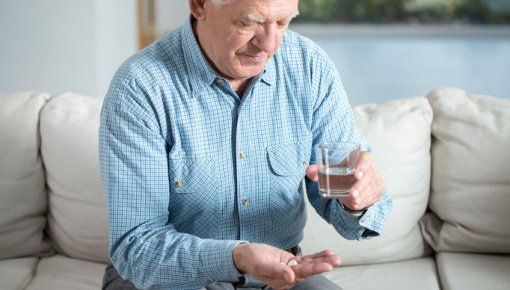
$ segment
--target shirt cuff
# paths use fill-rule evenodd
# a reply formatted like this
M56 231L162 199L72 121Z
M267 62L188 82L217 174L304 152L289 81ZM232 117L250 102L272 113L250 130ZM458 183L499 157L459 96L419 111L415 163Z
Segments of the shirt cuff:
M346 238L354 239L358 240L367 239L378 236L382 233L385 224L392 207L392 201L387 192L383 192L381 200L367 208L366 212L361 216L355 216L344 210L337 201L332 206L334 220L333 224L335 228L343 228L346 234Z
M233 258L233 251L237 245L246 242L242 241L209 240L208 240L206 245L203 249L200 256L201 268L204 272L204 275L214 281L235 281L240 277L244 275L239 272L234 263Z
M366 228L366 232L362 233L362 238L369 238L379 236L382 232L386 223L392 208L393 203L391 198L388 193L389 192L384 191L380 200L368 208L366 213L361 217L360 221L360 225Z
M336 200L332 200L333 204L331 205L332 215L333 216L332 223L337 230L342 229L338 232L341 233L345 238L358 240L362 239L362 235L365 229L365 228L361 226L360 221L360 217L351 214L344 210Z

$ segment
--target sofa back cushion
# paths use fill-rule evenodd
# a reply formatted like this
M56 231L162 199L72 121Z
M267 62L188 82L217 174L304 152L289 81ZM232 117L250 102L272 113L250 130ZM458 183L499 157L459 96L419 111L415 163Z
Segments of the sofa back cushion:
M434 111L434 119L432 127L433 140L432 153L433 163L430 206L433 213L424 219L424 236L437 251L453 251L495 253L510 253L510 101L487 96L470 95L459 89L444 88L432 91L427 96Z
M99 262L106 262L108 249L107 212L99 174L98 143L99 116L102 103L102 99L67 93L54 97L44 108L41 113L42 155L46 169L49 195L48 232L57 251L65 255L76 258Z
M51 250L49 244L45 241L43 232L46 222L45 214L47 205L47 195L45 187L44 171L40 154L39 117L40 110L49 98L49 94L41 94L29 92L9 95L0 95L0 259L12 258L24 256L39 255Z
M418 222L426 210L429 195L430 175L430 128L432 120L432 111L426 99L422 97L416 97L407 99L395 100L381 104L368 104L353 108L359 129L363 133L374 148L375 163L384 178L386 187L393 199L393 208L382 235L374 239L362 241L349 241L344 239L328 224L320 218L312 207L308 204L308 220L305 230L305 238L301 245L305 253L315 252L327 248L331 249L341 256L343 265L393 261L420 257L428 254L430 250L424 241L419 230Z

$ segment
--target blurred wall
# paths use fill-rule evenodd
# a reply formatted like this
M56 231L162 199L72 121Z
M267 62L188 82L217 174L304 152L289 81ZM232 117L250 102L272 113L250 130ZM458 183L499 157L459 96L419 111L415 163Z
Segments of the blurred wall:
M161 35L180 27L189 16L189 6L188 1L182 0L156 0L157 35Z
M53 93L68 91L99 97L104 95L113 74L121 63L137 50L136 0L44 0L2 0L0 12L0 93L5 93L28 90L43 91Z

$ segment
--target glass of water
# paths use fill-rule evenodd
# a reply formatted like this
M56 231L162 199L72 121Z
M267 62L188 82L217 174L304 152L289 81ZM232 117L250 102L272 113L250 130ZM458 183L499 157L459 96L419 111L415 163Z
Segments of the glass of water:
M316 145L315 150L319 172L319 192L322 197L336 199L343 197L347 197L351 187L355 182L354 172L359 159L360 151L360 145L356 143L346 142L333 142Z

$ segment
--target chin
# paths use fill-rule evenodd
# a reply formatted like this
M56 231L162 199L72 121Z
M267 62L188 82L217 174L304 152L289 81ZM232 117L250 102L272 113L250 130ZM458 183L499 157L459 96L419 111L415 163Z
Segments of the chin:
M264 69L264 65L255 65L257 66L252 66L246 67L246 65L243 69L239 70L237 75L243 78L250 78L259 75Z

